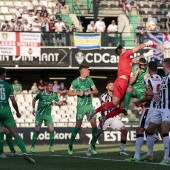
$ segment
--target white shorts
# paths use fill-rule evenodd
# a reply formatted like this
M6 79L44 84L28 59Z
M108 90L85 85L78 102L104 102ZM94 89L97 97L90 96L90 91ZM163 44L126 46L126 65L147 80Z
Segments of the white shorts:
M170 123L170 110L166 108L167 109L155 109L151 112L154 112L151 114L153 114L150 120L150 122L152 122L158 125L160 124L164 121L165 121Z
M105 121L103 126L103 130L106 130L109 125L113 130L118 130L122 127L125 126L121 120L116 117L112 117L114 118L110 118Z

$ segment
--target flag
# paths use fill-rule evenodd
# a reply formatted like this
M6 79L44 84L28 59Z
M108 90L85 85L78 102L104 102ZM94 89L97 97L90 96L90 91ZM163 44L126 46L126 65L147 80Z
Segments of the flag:
M76 47L82 50L87 50L100 49L101 45L101 34L99 33L74 33L74 43Z

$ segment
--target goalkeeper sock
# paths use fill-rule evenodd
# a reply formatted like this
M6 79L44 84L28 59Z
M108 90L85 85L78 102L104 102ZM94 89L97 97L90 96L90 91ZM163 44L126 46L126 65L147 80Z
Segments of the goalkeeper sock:
M23 139L18 135L16 135L15 138L16 143L18 147L19 147L22 152L22 153L26 154L27 153L25 145Z
M12 136L9 132L7 135L6 133L6 140L11 152L15 152L14 146L12 138Z
M135 153L134 158L140 158L141 149L144 139L144 135L142 134L138 134L136 139L135 148Z
M124 102L124 108L128 110L129 105L130 103L131 97L131 93L130 92L126 92Z
M115 106L113 102L108 102L106 103L105 103L96 109L96 113L99 113L97 112L108 110L110 108L114 107Z
M4 136L4 132L0 132L0 154L4 153L3 152L3 146Z
M154 143L155 141L154 133L152 134L148 134L146 140L147 138L147 143L148 153L146 154L150 155L153 154Z
M72 146L76 136L80 128L74 127L72 131L71 140L70 138L69 146Z
M53 146L54 142L54 132L50 132L50 146Z
M91 143L93 147L96 143L97 137L97 127L93 127L92 130L92 140Z
M164 152L164 157L170 157L168 156L169 154L169 134L168 133L166 134L162 134L163 136Z
M108 119L117 115L121 113L121 109L119 108L117 108L108 113L105 117L105 119Z
M32 142L32 147L35 147L35 144L38 138L39 132L35 131L33 135Z

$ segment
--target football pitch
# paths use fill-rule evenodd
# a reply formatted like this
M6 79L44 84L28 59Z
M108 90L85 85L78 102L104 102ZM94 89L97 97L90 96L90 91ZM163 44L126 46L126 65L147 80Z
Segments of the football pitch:
M49 146L45 145L36 145L36 153L34 154L29 153L32 158L36 160L36 164L30 164L25 161L22 156L12 157L10 156L8 147L5 146L4 150L8 157L7 159L0 158L0 170L165 170L170 169L170 165L159 165L163 157L164 152L162 143L158 144L155 144L154 161L152 162L125 162L124 159L130 157L134 154L134 143L126 146L126 150L129 154L129 156L118 156L119 144L107 145L98 145L96 146L98 154L90 157L86 156L87 145L74 145L74 152L71 156L67 154L67 145L55 145L55 153L48 152ZM141 156L146 153L146 144L142 148ZM19 150L16 145L16 151L19 152ZM31 146L27 146L28 152Z

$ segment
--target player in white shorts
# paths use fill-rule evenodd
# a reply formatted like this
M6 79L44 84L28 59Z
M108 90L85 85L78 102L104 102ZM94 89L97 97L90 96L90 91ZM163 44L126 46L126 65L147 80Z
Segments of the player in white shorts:
M118 116L117 116L110 118L105 121L103 125L101 120L100 123L98 127L98 131L97 138L98 139L101 134L110 126L113 130L117 130L121 132L121 141L120 146L119 155L130 155L124 151L124 150L126 143L127 133L127 129L126 129L124 124L123 123L120 119L122 118ZM112 100L112 96L114 88L114 86L113 81L110 81L106 83L106 86L107 92L103 93L100 98L101 102L101 104L103 104L107 102L111 102ZM102 116L104 116L116 108L112 108L110 109L103 112L105 113L102 113ZM89 144L89 147L86 154L88 156L92 155L91 154L91 148Z
M148 143L154 143L153 140L153 134L158 125L161 124L162 134L163 141L164 147L164 157L161 163L159 164L170 164L169 149L169 138L170 120L170 58L166 58L163 63L163 68L165 75L166 76L162 77L162 80L160 88L160 93L155 94L152 92L148 92L147 95L152 95L157 102L158 100L158 105L156 109L153 110L153 115L151 119L148 127L147 130L148 135L147 138Z
M149 157L147 156L145 156L141 159L140 155L141 149L144 139L144 132L147 128L149 124L149 120L151 119L153 110L156 105L156 103L152 97L153 96L145 96L144 98L138 101L134 102L135 104L135 105L139 106L142 103L146 102L145 106L145 110L144 110L140 119L138 127L136 131L136 137L135 152L134 156L130 158L124 159L127 161L152 161L153 159L153 155ZM150 75L151 76L144 80L147 89L151 89L154 93L157 93L159 89L161 82L161 78L157 73L157 63L153 61L150 61L148 64L148 70Z

